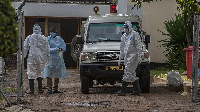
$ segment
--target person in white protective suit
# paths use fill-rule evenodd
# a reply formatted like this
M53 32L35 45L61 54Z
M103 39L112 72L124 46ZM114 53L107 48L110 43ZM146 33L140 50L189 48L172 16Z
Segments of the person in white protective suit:
M48 92L46 92L50 94L55 93L62 93L62 92L58 90L59 78L66 78L67 76L66 68L65 65L64 61L63 56L62 57L64 51L66 51L66 45L64 41L60 36L56 36L57 30L56 32L56 28L52 27L50 30L50 35L48 38L47 36L50 47L50 56L48 65L45 66L44 73L43 77L47 78L47 82ZM54 82L53 91L52 90L52 78L54 78Z
M134 90L130 95L140 95L140 86L139 79L140 78L136 77L136 71L135 71L138 65L139 61L139 57L138 57L142 50L141 44L141 40L139 35L140 34L133 30L132 25L130 21L126 21L124 25L124 33L121 38L120 53L120 58L124 58L124 64L125 68L124 69L124 73L122 81L122 86L120 91L117 91L117 94L120 95L125 95L126 88L129 82L131 82L133 84ZM119 66L121 62L119 60Z
M48 63L48 59L50 55L50 47L47 39L44 35L40 35L42 34L40 26L37 24L35 24L33 28L33 34L28 36L25 40L24 43L24 59L29 51L27 62L27 73L29 82L30 92L29 90L28 94L34 94L34 80L37 79L38 83L38 92L41 93L43 92L42 87L42 77L45 65Z

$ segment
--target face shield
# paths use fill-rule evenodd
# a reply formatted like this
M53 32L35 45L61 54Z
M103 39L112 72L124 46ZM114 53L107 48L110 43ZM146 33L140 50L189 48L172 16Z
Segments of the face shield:
M130 33L132 30L132 25L130 21L126 21L123 27L124 27L124 32L126 33Z
M123 28L124 26L124 31L125 33L129 33L129 30L128 25L124 24Z

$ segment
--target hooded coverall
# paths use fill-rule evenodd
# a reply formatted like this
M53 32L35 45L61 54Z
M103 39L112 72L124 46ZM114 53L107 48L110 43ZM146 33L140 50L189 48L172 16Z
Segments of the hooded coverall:
M133 82L139 78L137 76L136 78L136 73L135 71L137 67L139 62L139 58L138 56L141 52L141 40L139 35L136 31L132 30L131 30L130 34L127 35L125 32L121 39L120 54L121 57L124 58L124 62L125 68L124 70L123 81L129 82Z
M41 80L43 73L45 65L48 63L48 59L50 54L50 49L49 44L47 39L44 35L40 35L42 34L40 26L37 23L33 28L33 34L28 36L25 40L24 43L24 59L29 51L27 62L27 73L29 81L31 92L32 93L34 93L34 79L39 79L38 85L41 86L37 88L39 89L42 90L42 84Z
M120 57L123 58L124 58L124 67L125 65L123 77L122 82L123 80L121 90L116 93L119 95L125 95L125 91L128 83L126 82L132 82L135 89L136 90L132 93L129 94L132 95L140 95L140 90L139 79L136 75L136 71L135 71L138 65L139 61L139 57L138 57L142 50L141 44L141 40L139 34L135 31L132 29L132 25L130 21L126 21L124 25L125 31L121 38L120 51Z

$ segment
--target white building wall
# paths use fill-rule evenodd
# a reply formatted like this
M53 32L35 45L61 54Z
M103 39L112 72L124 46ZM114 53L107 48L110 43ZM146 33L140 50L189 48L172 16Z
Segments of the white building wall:
M151 43L148 45L150 46L149 49L151 57L151 62L164 62L165 59L166 61L166 56L165 58L163 51L164 53L165 48L161 47L157 47L162 44L161 43L157 41L159 41L170 37L166 36L165 36L161 34L158 30L160 30L166 33L169 33L165 30L164 26L165 28L164 22L173 18L175 18L175 14L178 14L176 1L174 0L161 0L163 1L159 1L152 3L143 3L142 6L142 14L143 26L144 30L148 32L151 36Z
M127 14L127 11L128 7L127 9L128 1L129 0L118 0L117 4L118 3L117 13L118 12L120 14Z
M166 33L169 33L165 30L164 26L165 28L164 22L173 18L175 18L175 13L178 14L176 1L174 0L164 0L155 2L156 1L154 0L154 2L147 3L142 3L142 18L143 30L147 32L148 35L151 35L151 42L149 45L149 51L151 58L151 62L163 63L166 58L163 52L164 52L165 48L161 47L157 47L162 44L161 43L157 41L162 40L168 38L168 36L164 36L157 30L160 30ZM129 0L129 4L129 5L133 3L130 2L132 0Z

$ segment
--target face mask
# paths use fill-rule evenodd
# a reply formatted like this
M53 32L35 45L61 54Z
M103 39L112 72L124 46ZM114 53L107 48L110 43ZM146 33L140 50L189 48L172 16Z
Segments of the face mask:
M56 33L50 33L51 38L52 37L55 37L56 35Z

